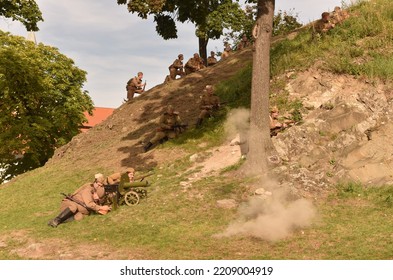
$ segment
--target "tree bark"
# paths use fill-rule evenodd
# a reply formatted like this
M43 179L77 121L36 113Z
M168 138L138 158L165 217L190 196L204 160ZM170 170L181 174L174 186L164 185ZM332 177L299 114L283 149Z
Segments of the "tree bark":
M247 155L247 160L245 164L245 169L249 175L264 175L269 169L269 157L276 154L270 135L269 104L270 78L270 47L273 28L273 21L275 0L258 0L258 9L256 23L253 30L253 34L255 43L255 50L253 56L252 85L251 90L250 130L248 140L249 151Z
M199 54L201 58L203 58L205 66L207 66L207 49L208 39L198 37L199 43Z

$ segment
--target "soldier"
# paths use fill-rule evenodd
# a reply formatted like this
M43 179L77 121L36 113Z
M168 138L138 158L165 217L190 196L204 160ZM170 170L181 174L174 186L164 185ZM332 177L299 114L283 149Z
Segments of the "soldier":
M200 107L201 111L198 118L196 125L197 129L202 123L204 118L208 116L212 116L212 115L214 111L219 109L220 107L220 101L218 96L214 94L213 87L210 85L206 85L205 90L204 88L204 93L201 100Z
M155 135L144 147L144 151L146 152L156 143L166 138L172 139L178 136L178 135L181 131L178 128L182 126L180 117L178 112L174 111L174 109L172 105L168 105L167 109L163 115L161 117L159 121L159 128L157 128L157 131Z
M330 29L334 28L334 24L330 22L330 14L327 12L323 12L320 19L314 24L314 31L321 35L326 34Z
M127 181L131 182L135 181L134 180L135 171L134 168L127 168L124 173L118 172L117 172L107 177L105 181L105 185L110 185L119 184L121 180L122 176L123 177L125 178L127 175Z
M138 71L137 76L136 76L130 79L127 83L126 89L127 91L127 97L128 101L132 100L132 97L133 99L135 93L136 93L140 94L144 92L146 83L142 83L143 75L143 73Z
M221 56L221 59L224 59L228 57L232 52L231 46L230 46L228 42L224 42L224 50Z
M275 106L271 108L269 119L270 117L270 136L276 136L278 132L282 130L287 127L287 124L285 123L280 123L278 120L279 111L277 107Z
M198 53L194 53L193 57L189 59L185 65L185 74L187 75L193 72L199 71L201 69L205 67L203 61L200 57Z
M241 50L249 46L250 44L250 43L246 35L247 34L243 34L242 38L237 47L237 50Z
M105 190L103 186L105 179L104 175L99 173L100 174L96 174L93 183L87 183L82 186L71 195L67 196L62 200L60 208L61 213L56 217L48 222L48 225L52 227L56 227L60 224L67 221L77 220L81 220L92 212L95 212L104 215L108 213L112 209L107 205L100 205L99 201L104 199L105 194Z
M171 80L175 80L177 75L181 76L182 78L185 74L183 67L183 61L184 57L183 54L179 54L177 59L169 66L169 72L170 72L169 76Z
M340 24L350 16L346 10L342 10L340 7L336 6L334 9L334 10L331 15L331 19L332 23L336 25Z
M207 65L210 66L215 65L217 63L217 59L215 57L215 52L213 51L211 51L210 55L207 59Z

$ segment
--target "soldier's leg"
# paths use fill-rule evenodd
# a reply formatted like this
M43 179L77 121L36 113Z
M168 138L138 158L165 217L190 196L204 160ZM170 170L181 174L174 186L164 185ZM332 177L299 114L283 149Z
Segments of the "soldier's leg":
M197 120L196 125L197 128L201 126L202 123L204 118L209 114L209 111L204 109L204 110L201 111L199 115Z
M170 75L169 75L171 80L175 80L176 78L177 70L174 68L172 68L168 71L170 71Z
M158 131L155 135L144 147L144 151L146 152L155 144L165 137L167 135L164 132L160 131Z
M58 216L48 222L48 225L52 227L56 227L60 224L64 222L70 218L74 216L74 214L68 206L67 208L62 211Z
M134 93L130 88L127 92L127 98L129 101L133 99L134 95Z

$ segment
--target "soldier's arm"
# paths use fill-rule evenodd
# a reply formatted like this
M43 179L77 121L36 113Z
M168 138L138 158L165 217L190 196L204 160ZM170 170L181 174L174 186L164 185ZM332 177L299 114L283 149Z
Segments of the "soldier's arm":
M171 126L167 124L166 123L165 121L166 119L164 115L162 116L161 117L159 123L160 128L163 129L171 129Z

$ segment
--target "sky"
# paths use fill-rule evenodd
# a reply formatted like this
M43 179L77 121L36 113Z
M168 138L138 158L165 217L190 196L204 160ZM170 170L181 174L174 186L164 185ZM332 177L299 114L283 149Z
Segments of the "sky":
M83 70L87 71L87 80L83 89L88 91L96 107L118 108L126 97L125 85L129 79L135 76L141 70L144 74L144 79L147 83L146 90L162 83L169 72L168 67L177 57L178 53L184 53L184 63L198 50L198 40L195 34L195 27L191 24L184 24L178 23L178 39L164 40L155 32L155 25L152 19L143 20L136 15L128 12L126 5L117 5L117 0L65 0L61 1L45 0L36 0L43 15L44 22L39 22L39 31L35 33L37 42L58 48L61 53L74 60L76 66ZM305 24L320 18L322 12L333 10L335 6L342 6L343 0L276 0L275 11L292 11L301 23ZM0 29L13 34L26 37L27 32L21 23L0 17ZM208 51L222 51L223 47L222 39L209 41ZM343 2L347 4L352 0L347 0Z

